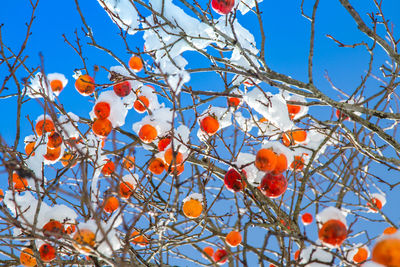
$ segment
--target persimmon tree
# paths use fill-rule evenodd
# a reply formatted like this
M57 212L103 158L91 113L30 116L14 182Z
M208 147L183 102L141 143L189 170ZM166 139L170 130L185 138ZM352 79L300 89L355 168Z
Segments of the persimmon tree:
M356 265L371 260L365 266L400 266L400 236L398 232L396 203L384 205L395 196L399 184L400 148L398 125L400 119L398 90L400 63L398 27L384 11L396 1L367 0L362 6L347 0L334 1L341 13L332 15L347 18L347 28L358 34L343 38L324 28L318 12L329 4L318 0L293 3L307 30L302 32L302 39L308 43L308 52L304 55L304 75L278 70L271 59L269 44L280 41L269 38L269 31L273 25L267 18L269 12L282 12L286 10L271 10L269 1L241 0L188 1L184 0L99 0L91 5L100 5L115 25L113 36L118 36L118 50L95 34L103 29L87 18L89 13L78 0L74 3L82 24L61 36L75 57L75 67L66 74L47 72L45 52L35 66L28 65L26 51L40 0L25 1L32 12L26 23L27 28L20 48L2 35L5 25L0 26L0 63L1 77L0 98L16 105L16 114L2 114L16 119L14 138L3 138L8 127L3 127L0 147L4 197L1 207L1 264L6 265L42 266L47 265L178 266L203 266L227 264L231 266L311 266ZM352 54L362 53L364 64L356 76L349 72L347 77L333 77L320 61L324 54L319 51L321 42L329 42L329 50L349 55L348 64L353 64ZM107 65L86 55L87 49L95 49L105 58L111 58L115 65ZM62 100L64 95L73 95L77 110L66 108ZM90 112L79 112L81 106L89 107ZM342 80L353 80L344 89ZM23 109L31 103L35 109Z

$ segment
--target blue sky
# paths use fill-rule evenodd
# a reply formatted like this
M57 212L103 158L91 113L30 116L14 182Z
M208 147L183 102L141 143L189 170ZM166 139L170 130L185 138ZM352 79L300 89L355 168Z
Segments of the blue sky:
M93 106L87 99L79 95L74 88L73 70L82 67L81 59L64 41L62 33L73 43L75 39L74 31L77 30L83 43L90 41L82 35L80 18L73 1L60 1L42 0L39 5L25 54L29 56L26 61L28 66L38 66L40 62L39 53L43 54L46 73L57 72L65 74L69 82L59 98L67 110L86 117ZM370 43L372 42L358 31L352 19L338 1L321 1L320 7L317 13L314 71L315 83L322 91L337 100L345 98L332 90L324 75L328 73L336 85L350 94L358 84L367 67L368 55L364 48L340 48L325 35L330 34L344 43L350 44L364 41ZM307 81L307 68L310 28L309 22L301 16L299 1L264 1L260 6L263 11L263 18L266 35L266 54L267 62L271 68L303 81ZM119 56L127 61L130 57L118 35L118 29L95 0L80 1L82 10L98 42L116 52ZM4 24L2 31L2 37L5 44L15 51L19 48L25 35L26 24L31 11L26 0L16 0L3 3L0 12L0 23ZM11 144L15 135L16 107L15 97L1 101L1 110L7 112L0 130L2 137ZM84 45L84 53L91 69L95 63L107 67L117 65L115 60L94 48ZM30 126L25 117L28 113L32 120L42 113L40 106L35 100L30 100L23 108L22 127L22 137L31 134ZM385 14L395 25L395 33L400 25L400 17L397 12L400 8L400 0L384 1L383 7ZM215 87L215 90L222 90L217 83L204 83L213 78L212 73L205 76L193 75L190 84L196 89ZM384 209L393 215L392 219L398 223L399 219L395 212L400 197L388 192L388 203ZM239 21L254 34L259 44L259 29L253 26L256 20L254 16L239 16ZM370 1L359 1L354 6L367 21L366 10L374 10ZM144 47L140 33L128 38L131 49L135 50ZM313 112L319 112L325 120L334 114L332 110L315 108ZM375 66L381 65L386 59L381 50L377 48ZM131 130L131 125L138 119L137 115L128 115L124 129ZM367 229L374 233L380 233L385 226L370 224ZM313 1L305 1L305 10L307 14L311 13ZM368 82L367 90L373 90L379 84L372 80ZM105 71L100 71L97 78L107 83ZM0 66L0 79L7 75L4 66ZM374 164L377 173L384 173L386 170ZM315 235L316 229L315 224L306 229ZM196 57L190 57L194 65L203 59ZM219 104L224 103L225 99L218 99L213 102ZM26 73L19 72L19 78L22 79ZM23 150L22 139L19 150ZM9 87L11 93L16 88ZM5 182L0 187L6 188Z

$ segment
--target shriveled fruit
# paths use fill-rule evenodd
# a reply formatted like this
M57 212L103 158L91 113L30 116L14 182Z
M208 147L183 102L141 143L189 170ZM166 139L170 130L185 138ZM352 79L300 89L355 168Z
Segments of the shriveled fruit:
M132 170L134 168L135 158L134 156L126 156L124 159L122 164L123 168L127 169L128 170Z
M235 0L212 0L211 4L214 11L221 15L225 15L229 14L232 10L235 3Z
M142 126L139 132L139 137L143 143L150 143L154 141L157 137L157 131L155 127L149 124L146 124Z
M228 258L228 254L226 250L224 249L219 249L214 253L213 257L214 261L219 265L220 265L224 264L227 260Z
M134 231L131 235L132 243L140 246L144 247L149 244L149 240L144 235L139 233L138 231Z
M14 172L12 176L13 186L16 191L21 192L26 190L28 186L28 183L27 179L20 176L15 172Z
M254 165L261 171L269 172L275 169L277 162L277 156L275 152L274 152L270 149L260 149L257 153Z
M128 95L129 95L132 90L132 89L131 85L129 81L125 81L120 83L119 83L113 86L114 93L118 96L120 97L124 97Z
M203 205L202 204L199 200L195 199L190 199L186 201L185 201L183 205L183 212L186 217L191 218L198 218L201 214L203 209Z
M244 182L241 175L239 172L232 168L233 169L228 170L228 171L225 175L224 179L224 183L228 190L235 192L238 192L243 190L246 186L245 180Z
M31 267L36 266L37 262L32 249L28 248L24 248L21 252L20 257L20 261L21 265L28 267Z
M326 221L319 230L318 234L320 241L324 244L326 244L335 247L339 247L347 237L347 229L345 225L342 221L334 219L333 219Z
M385 266L395 267L396 266L400 266L400 239L392 238L388 238L380 241L375 245L372 251L372 259L375 263L376 262Z
M165 149L171 142L171 138L169 137L163 137L165 138L161 138L158 143L158 148L160 152L165 150Z
M203 250L203 254L202 257L206 259L209 259L204 255L208 255L211 258L213 258L214 253L214 249L212 247L208 246L209 247L205 247Z
M165 165L163 161L164 160L162 160L158 158L155 158L150 162L149 167L149 171L156 175L160 175L164 170L165 169Z
M94 79L90 76L86 74L85 75L78 76L80 77L75 81L75 87L78 92L83 96L88 96L92 94L95 90L95 88Z
M55 259L56 255L56 250L52 245L45 243L40 246L39 251L41 260L45 262L49 262Z
M269 173L267 173L263 178L261 181L260 189L262 193L266 196L270 198L276 198L280 196L286 191L288 183L286 179L282 174L278 175L273 175Z
M110 116L110 112L111 108L109 103L107 102L98 102L94 107L94 112L95 116L99 119L105 119L109 117Z
M64 225L60 222L56 220L51 220L45 224L42 229L44 235L49 236L61 237L63 233Z
M134 103L134 108L138 113L142 113L146 111L149 106L149 101L147 97L145 96L139 96L137 100Z
M50 148L54 149L60 147L62 143L62 138L60 134L56 132L52 132L48 137L47 147Z
M303 224L307 226L307 225L311 224L313 220L313 216L309 213L305 213L301 216L302 222Z
M219 123L217 119L211 116L205 116L200 122L200 128L205 132L210 135L214 135L219 129Z
M119 201L115 196L111 196L107 198L104 203L104 207L103 208L105 212L110 213L114 212L119 206Z
M43 119L39 121L38 121L35 126L35 130L38 136L42 136L43 133L51 132L55 131L55 127L53 121L49 119Z
M143 68L143 63L140 57L136 56L132 56L129 61L129 66L133 71L138 72L142 70Z
M121 197L127 199L132 195L134 188L132 184L128 182L122 180L119 186L119 190L120 194Z
M96 243L95 239L97 239L95 235L91 230L87 229L78 229L78 231L74 234L73 239L75 242L72 243L73 245L79 252L83 253L87 253L91 252L89 247L94 247Z
M92 127L92 131L98 136L103 138L108 136L112 130L112 126L111 122L107 119L97 119L93 122Z
M240 232L238 231L230 231L232 232L228 233L225 239L226 243L230 246L232 247L236 247L240 244L242 240L242 236Z
M107 161L103 166L101 171L104 176L110 176L115 170L115 165L111 160L107 160Z

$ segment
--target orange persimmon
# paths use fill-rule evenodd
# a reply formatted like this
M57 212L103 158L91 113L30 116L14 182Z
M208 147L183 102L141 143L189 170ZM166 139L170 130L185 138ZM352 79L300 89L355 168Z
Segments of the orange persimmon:
M174 159L175 166L176 165L182 164L183 160L183 156L181 152L176 152L175 159L174 156L174 152L172 148L170 148L166 150L164 154L164 159L166 163L166 164L170 165Z
M115 196L111 196L107 198L104 203L104 207L103 208L105 212L110 213L114 212L119 206L119 201Z
M96 243L96 237L94 233L91 230L87 229L78 229L78 230L73 237L74 242L72 243L73 245L78 251L82 253L86 253L90 252L90 248L88 248L88 246L93 247Z
M149 244L149 240L144 235L139 233L138 231L134 231L131 235L132 243L140 246L144 247Z
M212 247L208 246L209 247L206 247L203 249L203 253L202 257L206 259L209 259L204 255L208 255L212 260L214 253L214 249Z
M295 160L291 163L290 168L295 171L301 171L304 167L304 160L302 156L295 156L294 159Z
M171 166L165 165L165 169L167 172L170 168L170 173L168 174L173 175L179 176L184 170L184 164L179 164L181 165L174 165L176 166L170 165Z
M146 111L149 106L149 101L147 97L145 96L139 96L137 100L134 103L134 108L138 113L142 113Z
M48 236L52 236L61 237L63 233L64 225L60 222L56 220L51 220L45 224L42 229L44 235Z
M28 248L24 248L21 252L20 257L20 261L21 265L28 267L31 267L36 266L37 262L32 249Z
M15 171L12 176L13 185L15 190L19 192L25 191L27 189L28 185L27 179L19 176Z
M65 152L62 158L60 159L61 163L64 167L69 166L67 165L71 163L71 168L76 166L77 165L77 161L75 157L72 153L68 152Z
M242 240L242 236L240 232L238 231L232 231L228 233L225 238L226 243L231 247L236 247L240 244Z
M30 142L26 144L25 147L25 151L26 155L30 155L32 153L31 157L32 156L36 155L35 154L35 152L33 152L34 148L35 148L36 142Z
M119 190L120 194L121 197L127 199L132 195L134 188L132 184L128 182L122 180L119 186Z
M109 117L110 116L110 112L111 108L109 103L107 102L98 102L94 107L94 112L95 116L99 119L105 119Z
M107 161L103 166L101 170L101 173L105 176L110 176L115 170L115 165L111 160L107 160Z
M2 189L0 189L0 203L3 201L4 197L4 193Z
M153 158L155 159L152 159L149 165L149 171L156 175L160 175L164 170L165 169L165 165L162 159L158 158Z
M375 244L375 245L372 251L372 260L377 263L381 264L385 266L400 266L400 239L394 238L388 238L382 240Z
M393 234L398 231L397 230L395 227L394 227L387 227L383 232L383 234L388 235Z
M356 263L360 263L366 261L369 255L368 250L366 248L362 247L358 248L357 252L353 257L353 261Z
M62 138L60 134L54 131L48 137L47 147L53 149L58 148L62 143Z
M92 94L95 90L95 88L94 79L90 76L86 74L84 75L80 75L78 79L75 82L75 87L78 92L83 96L88 96Z
M256 153L255 165L260 171L264 171L267 172L272 171L275 169L278 159L277 161L277 156L275 152L274 152L270 149L261 149Z
M45 243L46 244L42 244L39 249L40 257L43 262L49 262L55 259L56 255L56 250L52 245Z
M63 228L63 233L68 234L68 235L74 233L76 229L76 226L73 224L65 224Z
M199 200L195 199L190 199L186 201L185 201L183 205L183 212L186 217L191 218L198 218L201 214L203 209L203 205L202 204Z
M132 170L134 168L135 158L134 156L126 156L124 159L122 164L123 168L127 169L128 170Z
M119 83L113 86L113 89L115 94L120 97L124 97L130 94L132 90L132 89L131 85L129 81L126 81Z
M224 249L218 249L214 254L213 258L215 262L219 265L223 265L227 260L228 258L228 254L226 250Z
M312 214L308 213L304 213L301 217L302 223L306 226L312 223L313 219L313 218Z
M39 121L38 121L35 126L35 130L38 136L42 136L42 134L47 132L51 132L55 131L55 127L53 121L49 119L43 119Z
M342 221L334 219L333 219L326 221L319 230L318 235L321 242L330 245L334 247L339 247L347 237L347 229L345 225Z
M47 153L43 156L46 160L50 161L54 161L58 159L60 157L61 153L61 146L52 149L48 147L47 148Z
M50 87L52 90L52 91L57 93L62 91L63 89L63 84L60 80L56 79L50 82Z
M282 173L287 170L287 159L285 154L280 154L278 155L277 156L277 160L275 168L272 170L272 174L277 175Z
M155 127L149 124L146 124L142 126L139 132L139 137L143 143L150 143L154 141L157 137L157 131Z
M129 66L133 71L138 72L142 70L143 68L143 63L140 57L136 56L132 56L129 61Z
M92 126L92 130L97 136L102 137L104 138L108 136L112 130L112 126L111 122L107 119L97 119L93 122Z
M165 149L171 142L171 138L169 137L163 137L165 138L161 138L158 143L158 148L160 152L165 150Z
M241 101L239 98L233 97L228 97L227 103L228 101L228 106L232 107L236 107L239 106L239 105Z
M211 116L205 116L200 122L200 128L205 132L210 135L214 135L219 129L220 126L218 120L215 118Z

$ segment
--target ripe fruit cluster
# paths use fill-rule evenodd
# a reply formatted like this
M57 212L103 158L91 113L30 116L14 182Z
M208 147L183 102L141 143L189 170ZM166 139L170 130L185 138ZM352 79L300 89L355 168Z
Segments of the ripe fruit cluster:
M288 183L285 177L281 174L287 170L287 159L285 154L276 154L272 149L265 148L258 150L256 157L255 163L254 163L258 170L266 172L266 173L262 180L259 188L264 195L271 198L276 198L282 195L286 191Z
M92 131L98 136L103 138L107 137L110 133L112 129L112 124L110 120L108 119L110 115L111 109L111 105L107 102L101 101L103 102L97 102L94 107L94 113L97 118L98 119L95 119L92 125Z

